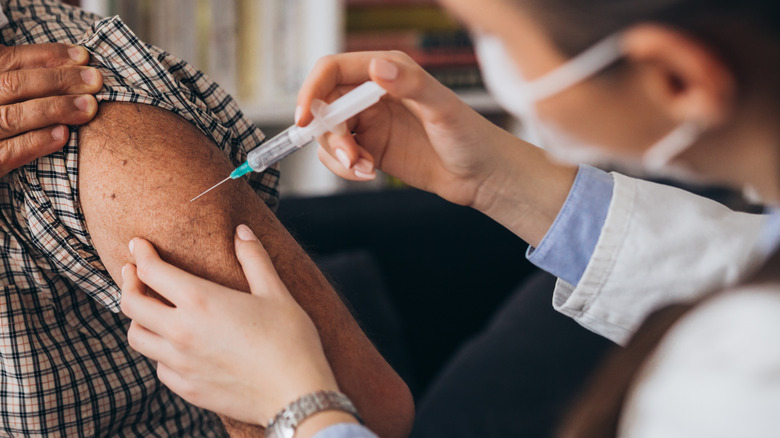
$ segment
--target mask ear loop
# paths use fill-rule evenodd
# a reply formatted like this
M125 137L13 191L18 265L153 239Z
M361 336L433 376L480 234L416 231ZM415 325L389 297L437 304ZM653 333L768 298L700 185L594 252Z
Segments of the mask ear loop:
M556 69L541 77L526 84L528 88L527 94L536 102L557 94L598 73L619 60L623 56L622 33L615 33L596 44L568 61Z
M684 151L696 143L705 130L701 124L691 121L687 121L679 126L646 151L643 157L643 161L647 170L654 171L661 170Z

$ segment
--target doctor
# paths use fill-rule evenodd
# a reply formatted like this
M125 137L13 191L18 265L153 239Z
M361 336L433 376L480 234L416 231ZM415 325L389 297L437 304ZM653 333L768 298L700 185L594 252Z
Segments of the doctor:
M354 119L345 131L321 138L321 160L338 175L355 180L371 179L375 167L449 200L481 210L532 244L531 258L561 278L553 300L557 308L598 333L625 344L650 311L671 302L698 297L709 290L736 283L775 250L780 227L774 215L761 233L762 218L730 212L718 205L680 191L581 166L575 169L549 160L543 152L487 123L401 53L358 53L328 57L316 66L299 95L301 125L309 122L308 107L313 98L332 99L345 90L373 78L392 96ZM615 161L667 173L755 189L774 205L780 204L780 134L777 130L780 61L779 8L761 0L724 0L704 5L696 0L622 2L565 0L445 0L445 4L474 31L484 75L493 93L508 109L536 128L545 146L559 159ZM261 246L247 227L237 228L236 250L252 289L252 295L240 294L194 277L161 261L150 244L140 238L131 242L137 264L124 268L123 309L134 321L128 336L132 346L158 362L162 382L195 404L259 425L280 412L298 414L297 436L372 436L356 425L357 415L338 392L311 321L290 297ZM723 391L707 401L708 415L679 417L691 405L701 409L700 390L728 389L740 364L727 361L703 380L687 365L702 357L718 361L719 352L741 347L735 356L752 358L750 347L772 351L780 313L775 287L767 291L745 290L698 307L664 338L652 367L636 379L627 398L621 433L632 436L714 436L745 420ZM756 343L693 342L700 327L712 328L719 319L746 331L740 334ZM776 382L755 380L778 363L771 354L752 364L754 372L739 374L746 387L777 389ZM761 416L762 409L749 409L754 430L771 430L772 420ZM177 306L169 308L143 294L148 286ZM759 324L745 326L731 306ZM767 392L764 401L777 402L777 392ZM749 392L738 399L744 404L755 400ZM331 410L306 409L319 403ZM284 429L283 415L273 425ZM651 393L655 386L672 392Z

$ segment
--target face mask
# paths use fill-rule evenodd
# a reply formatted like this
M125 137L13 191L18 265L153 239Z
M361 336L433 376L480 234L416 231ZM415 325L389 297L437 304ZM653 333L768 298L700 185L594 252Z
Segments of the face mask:
M535 103L558 94L598 73L621 58L621 35L617 34L603 40L560 67L533 81L524 81L499 38L491 35L478 34L474 37L476 50L487 89L502 107L521 121L522 125L529 130L529 140L540 143L553 157L565 162L601 165L624 161L602 151L599 147L582 142L552 123L543 121L536 114ZM642 160L643 168L653 173L689 179L689 173L682 168L670 168L669 163L696 142L702 131L695 123L684 123L647 150Z

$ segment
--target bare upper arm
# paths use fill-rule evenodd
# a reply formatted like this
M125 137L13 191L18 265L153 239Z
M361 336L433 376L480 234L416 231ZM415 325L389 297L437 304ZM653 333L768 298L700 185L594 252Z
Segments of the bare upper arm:
M340 386L355 402L368 424L383 436L403 436L411 426L412 404L408 389L370 343L319 271L245 181L232 181L192 204L192 198L229 174L233 165L198 129L174 114L151 106L123 103L103 103L94 121L80 129L79 190L81 206L92 241L102 261L115 281L120 282L120 267L132 260L126 244L134 237L144 237L155 245L163 259L195 274L233 288L249 290L234 253L233 234L236 226L242 223L249 225L263 242L288 289L312 318L321 335L324 348Z
M94 122L80 129L79 174L79 193L81 205L93 243L111 276L119 283L121 266L131 261L127 244L132 237L141 236L155 244L163 258L196 274L233 287L246 289L232 250L234 227L249 219L261 227L273 215L244 181L233 181L194 203L188 201L215 181L223 179L232 169L229 160L196 128L173 113L155 107L125 103L103 103Z

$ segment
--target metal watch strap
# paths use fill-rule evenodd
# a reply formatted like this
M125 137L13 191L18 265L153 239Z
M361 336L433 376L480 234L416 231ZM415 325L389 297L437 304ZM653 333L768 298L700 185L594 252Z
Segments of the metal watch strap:
M362 420L353 404L345 394L333 391L318 391L303 396L283 408L273 419L269 420L266 430L266 438L292 438L298 426L307 418L319 412L332 410L341 411L351 414L362 424Z

